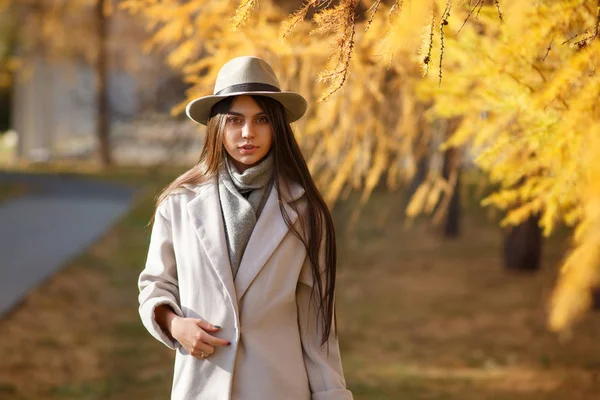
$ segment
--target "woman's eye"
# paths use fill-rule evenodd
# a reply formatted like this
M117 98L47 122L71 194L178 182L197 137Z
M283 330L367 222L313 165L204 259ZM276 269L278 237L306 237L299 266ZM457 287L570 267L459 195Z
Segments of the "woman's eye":
M239 123L241 119L238 117L228 117L227 120L228 123Z
M259 117L257 120L257 122L262 123L268 123L268 118L263 116L264 117Z

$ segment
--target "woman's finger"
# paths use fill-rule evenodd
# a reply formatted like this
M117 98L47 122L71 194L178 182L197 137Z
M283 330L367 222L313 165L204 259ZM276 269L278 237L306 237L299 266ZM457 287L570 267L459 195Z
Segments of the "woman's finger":
M206 321L199 319L197 319L196 322L197 325L201 328L207 331L214 332L215 332L221 329L221 327L217 325L214 325Z
M203 342L196 342L192 347L190 353L193 356L200 359L203 359L213 354L215 350L214 347Z
M210 345L215 346L228 346L232 343L231 342L227 340L215 337L205 332L204 333L201 337L202 341Z

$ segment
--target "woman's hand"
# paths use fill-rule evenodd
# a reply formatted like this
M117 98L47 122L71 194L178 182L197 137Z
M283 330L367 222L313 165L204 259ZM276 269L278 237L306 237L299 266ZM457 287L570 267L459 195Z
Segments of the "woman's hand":
M232 343L224 339L217 338L209 334L208 332L214 333L219 331L220 327L211 324L203 320L192 318L183 318L174 313L172 309L166 305L160 305L155 310L155 319L162 329L181 344L192 356L203 359L213 354L215 350L215 346L228 346Z
M171 321L171 333L174 339L178 341L191 355L197 358L203 359L213 354L215 350L215 346L228 346L232 343L226 340L212 336L208 332L214 333L220 330L220 326L215 326L203 320L191 318L184 318L177 316Z

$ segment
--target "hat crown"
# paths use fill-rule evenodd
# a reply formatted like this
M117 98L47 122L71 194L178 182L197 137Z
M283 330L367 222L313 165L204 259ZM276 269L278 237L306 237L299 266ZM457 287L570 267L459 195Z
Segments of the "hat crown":
M210 118L212 108L220 101L228 97L244 95L256 95L268 97L279 102L284 108L290 123L296 121L305 114L307 107L307 101L298 93L281 90L279 81L271 66L264 60L254 56L241 56L233 59L224 64L218 72L214 87L213 95L204 96L191 100L186 107L186 114L193 120L206 126Z
M214 88L213 94L216 94L230 86L244 84L255 83L264 84L280 88L280 84L271 66L265 61L257 57L251 56L241 56L233 59L224 64L218 73Z

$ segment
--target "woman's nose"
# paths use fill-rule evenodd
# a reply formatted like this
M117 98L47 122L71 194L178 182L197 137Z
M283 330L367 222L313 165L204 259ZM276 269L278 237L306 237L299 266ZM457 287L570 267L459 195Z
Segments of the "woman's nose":
M250 138L254 137L254 128L252 125L252 123L245 123L242 129L242 137L246 138Z

